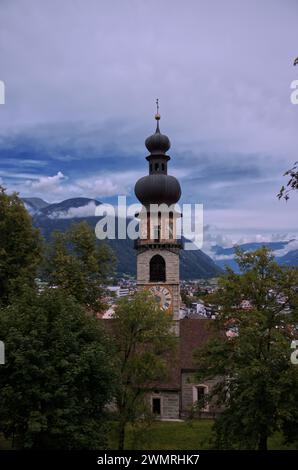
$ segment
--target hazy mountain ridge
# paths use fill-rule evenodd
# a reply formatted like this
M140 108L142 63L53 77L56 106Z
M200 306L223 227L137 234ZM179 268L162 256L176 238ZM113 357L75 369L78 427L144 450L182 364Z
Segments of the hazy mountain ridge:
M264 246L272 250L276 260L280 265L294 266L298 266L298 249L296 248L298 245L298 241L294 239L289 240L274 242L255 242L236 245L240 248L245 251L253 251ZM214 254L214 258L213 258L217 265L224 269L226 266L230 267L237 272L239 272L238 266L234 259L234 255L236 246L228 247L223 247L216 245L211 249Z
M22 198L23 201L27 209L31 214L32 215L41 210L45 208L50 205L50 204L43 200L43 199L35 197L31 197L33 198Z
M59 203L49 204L43 201L44 207L38 204L30 210L34 225L39 228L46 239L49 240L53 231L56 230L65 231L74 222L85 220L93 229L101 218L93 216L96 206L102 204L95 199L85 198L74 198L63 201ZM181 279L192 279L216 277L222 273L221 268L207 255L200 250L196 250L188 251L182 250L180 260ZM112 240L107 240L107 242L115 252L118 261L117 272L120 276L124 274L136 275L136 252L133 241L129 239L116 239ZM24 200L27 208L28 203Z
M289 242L290 241L279 241L277 242L254 242L237 245L238 246L245 251L253 251L259 248L264 245L273 250L279 250L284 248ZM233 255L234 253L235 247L236 245L231 247L225 248L218 245L216 245L212 247L212 251L213 251L215 255Z

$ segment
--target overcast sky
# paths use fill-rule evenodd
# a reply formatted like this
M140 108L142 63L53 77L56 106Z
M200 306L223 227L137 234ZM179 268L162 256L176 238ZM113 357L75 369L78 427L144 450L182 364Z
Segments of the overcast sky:
M134 201L133 187L136 179L147 172L145 138L154 131L155 98L160 98L161 129L171 140L169 172L179 177L183 193L182 202L203 202L207 237L232 237L234 241L294 237L298 231L297 211L298 197L294 194L287 204L276 199L279 188L286 180L282 175L297 159L298 107L290 103L290 83L298 77L298 67L293 67L293 60L298 54L298 0L183 0L25 0L0 0L0 78L6 85L6 104L0 106L0 180L9 190L16 189L23 196L39 196L50 202L78 196L94 197L102 201L114 201L118 193L127 195L129 201Z

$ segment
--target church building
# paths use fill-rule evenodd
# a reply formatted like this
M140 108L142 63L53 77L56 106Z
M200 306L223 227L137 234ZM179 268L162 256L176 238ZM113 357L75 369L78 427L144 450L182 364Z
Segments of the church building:
M154 385L148 392L148 399L153 413L160 419L178 419L188 416L196 402L211 388L215 381L207 381L203 383L197 383L195 376L196 369L193 360L193 352L210 338L212 320L204 319L180 319L180 294L179 253L183 247L182 240L177 238L176 228L178 219L182 215L174 208L181 196L181 188L179 182L175 177L168 174L168 169L170 157L167 153L171 146L169 138L160 132L160 117L157 100L156 127L155 133L146 139L145 144L149 154L146 158L148 162L148 175L139 179L135 186L135 193L142 206L142 210L138 215L140 222L140 237L136 242L135 247L137 251L137 284L139 289L150 289L159 302L162 309L166 310L172 317L176 335L178 336L178 349L175 360L169 361L168 376L165 381ZM201 415L214 417L216 410L211 405L202 410Z

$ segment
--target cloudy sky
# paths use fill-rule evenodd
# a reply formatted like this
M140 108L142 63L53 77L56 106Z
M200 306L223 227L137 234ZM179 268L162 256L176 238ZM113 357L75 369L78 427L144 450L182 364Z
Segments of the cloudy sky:
M298 0L90 0L25 0L0 0L0 80L4 80L6 104L0 106L0 182L10 190L18 190L22 196L39 196L52 203L75 196L94 197L101 201L115 202L117 194L127 195L128 201L135 202L133 190L135 180L147 172L146 151L143 140L154 131L155 98L160 98L161 129L172 141L169 172L180 178L183 194L182 202L203 203L207 238L228 245L231 240L238 241L293 238L298 232L297 212L298 200L294 194L288 203L277 200L276 195L286 179L282 175L297 159L298 107L290 102L290 83L298 77L298 67L293 67L293 60L298 54Z

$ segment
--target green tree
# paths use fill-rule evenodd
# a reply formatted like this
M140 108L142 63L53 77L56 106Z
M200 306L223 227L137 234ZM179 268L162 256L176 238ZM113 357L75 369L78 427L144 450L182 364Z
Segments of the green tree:
M99 321L91 315L86 315L85 309L76 302L74 298L67 297L62 290L50 289L41 294L24 296L13 304L0 310L0 331L6 347L6 364L0 368L0 431L8 438L13 438L18 448L51 448L68 449L75 448L82 449L99 448L105 445L104 406L111 399L113 391L113 360L111 356L109 343Z
M50 285L61 288L68 294L73 296L80 303L93 310L100 311L102 307L103 284L107 281L107 276L113 272L114 257L109 247L102 243L98 244L96 238L94 231L86 222L74 223L65 233L57 231L53 233L53 241L49 248L46 263L46 272Z
M298 280L297 269L279 267L268 249L263 248L254 252L245 253L237 249L236 260L241 270L241 274L235 274L230 268L219 282L219 289L211 298L212 303L221 307L218 313L216 324L220 334L209 342L206 347L197 352L196 358L199 369L198 379L215 378L219 380L207 400L214 400L224 408L214 426L216 448L247 449L267 449L267 440L276 430L281 429L293 422L298 410L298 367L290 363L290 345L295 333L294 325L297 320L297 290ZM235 336L227 336L222 332L233 329ZM249 301L250 309L243 309L243 300Z
M41 260L42 247L41 238L38 230L33 228L31 218L17 194L7 195L4 188L0 187L0 305L4 306L8 304L25 290L34 286L34 280L36 276L37 268Z
M116 353L116 367L118 379L118 386L116 392L116 402L119 415L119 429L118 448L122 450L124 445L126 425L138 419L146 411L145 399L146 391L157 380L162 380L166 375L169 354L174 355L176 340L172 330L173 324L169 314L160 309L152 294L142 291L132 297L126 297L120 300L117 306L113 322L113 336Z

